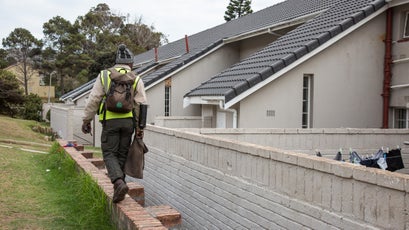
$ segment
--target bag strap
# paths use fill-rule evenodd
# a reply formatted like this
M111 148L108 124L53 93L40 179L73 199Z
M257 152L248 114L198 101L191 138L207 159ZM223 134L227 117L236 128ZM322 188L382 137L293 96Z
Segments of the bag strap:
M104 85L104 90L105 94L107 94L109 90L110 81L111 81L108 75L108 71L107 70L103 70L102 72L101 70L101 80L103 87Z
M109 89L109 86L111 81L108 75L108 71L107 70L103 70L102 72L101 70L101 82L104 88L105 96L103 98L101 103L103 103L103 117L102 122L103 126L105 126L107 106L106 105L106 97L108 93Z

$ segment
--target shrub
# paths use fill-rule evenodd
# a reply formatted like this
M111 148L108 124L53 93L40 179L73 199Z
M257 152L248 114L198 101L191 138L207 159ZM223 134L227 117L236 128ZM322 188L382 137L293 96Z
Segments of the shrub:
M51 120L51 111L50 108L47 112L46 117L46 119L49 123Z
M41 117L42 109L42 102L41 98L37 95L33 94L31 94L25 97L24 107L25 107L22 117L23 119L39 121L42 121L42 115Z
M19 82L13 73L0 69L0 114L7 115L13 117L19 114L19 109L24 101L23 91L19 87Z

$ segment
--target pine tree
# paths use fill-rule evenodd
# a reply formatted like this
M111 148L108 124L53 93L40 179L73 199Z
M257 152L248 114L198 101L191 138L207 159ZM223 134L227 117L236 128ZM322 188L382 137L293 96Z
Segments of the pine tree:
M251 8L251 0L230 0L230 2L228 6L227 5L227 10L225 11L225 15L224 17L225 21L230 21L234 19L238 18L247 14L253 13L253 11Z

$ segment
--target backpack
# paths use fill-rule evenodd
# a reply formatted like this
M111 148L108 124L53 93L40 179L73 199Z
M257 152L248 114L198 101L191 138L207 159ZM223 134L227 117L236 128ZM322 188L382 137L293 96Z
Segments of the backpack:
M118 71L114 68L109 68L111 69L101 71L101 78L105 93L104 106L103 110L108 111L119 113L128 113L133 110L134 102L134 97L136 90L136 86L139 80L139 78L132 71L124 73L121 73L122 68ZM108 77L108 71L112 74Z

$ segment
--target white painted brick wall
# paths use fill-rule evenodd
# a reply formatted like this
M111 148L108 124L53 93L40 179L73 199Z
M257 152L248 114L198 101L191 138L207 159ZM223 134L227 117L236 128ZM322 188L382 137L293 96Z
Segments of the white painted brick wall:
M193 229L374 229L405 229L409 220L408 214L409 204L407 197L409 189L409 176L400 173L396 173L339 162L328 159L266 147L226 140L164 128L149 126L145 132L145 140L150 150L146 157L146 166L143 180L139 180L145 187L147 205L156 205L166 202L182 213L182 228ZM325 141L334 142L337 138L331 137ZM313 139L298 136L299 139ZM359 141L366 142L365 138ZM337 131L342 134L342 130Z

